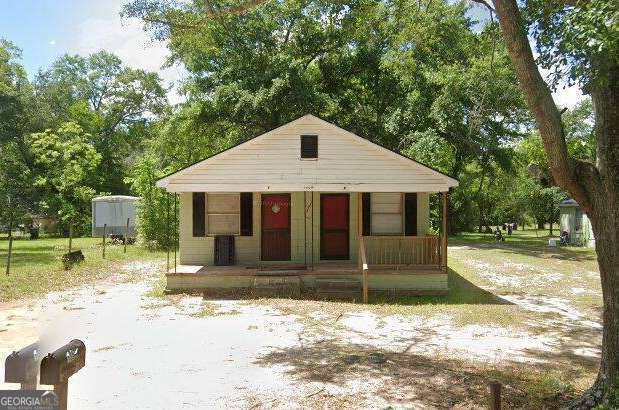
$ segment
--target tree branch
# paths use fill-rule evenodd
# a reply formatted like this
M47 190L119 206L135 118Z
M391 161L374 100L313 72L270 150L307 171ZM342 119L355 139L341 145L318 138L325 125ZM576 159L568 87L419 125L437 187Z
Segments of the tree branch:
M526 26L517 5L516 0L493 0L508 52L528 105L535 117L544 146L552 174L558 185L569 192L586 211L590 210L590 200L586 190L579 182L575 169L575 161L569 156L565 139L565 135L560 113L555 104L550 90L538 70L527 36Z
M476 3L480 4L489 9L491 13L494 13L495 11L494 9L487 1L483 0L469 0L471 1L475 3Z
M204 15L208 18L218 18L228 16L240 15L265 3L270 0L251 0L239 6L223 10L217 10L214 8L209 0L204 0ZM155 17L150 17L146 16L142 18L145 22L150 23L160 24L179 29L196 29L203 25L207 21L204 18L200 19L198 23L194 24L190 24L175 22L173 21Z
M240 5L236 7L232 7L224 10L215 10L210 1L208 0L204 0L205 6L205 14L209 17L219 17L235 15L239 15L244 13L261 5L270 0L250 0L245 3Z

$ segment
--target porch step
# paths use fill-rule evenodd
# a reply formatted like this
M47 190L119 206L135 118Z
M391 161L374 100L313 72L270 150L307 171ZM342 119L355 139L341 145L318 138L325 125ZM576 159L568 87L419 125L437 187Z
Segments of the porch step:
M358 280L347 278L322 278L316 279L315 283L316 295L319 297L330 299L358 299L361 297L362 285L360 281Z
M299 276L259 276L254 278L254 295L261 297L299 297L301 292L301 280Z

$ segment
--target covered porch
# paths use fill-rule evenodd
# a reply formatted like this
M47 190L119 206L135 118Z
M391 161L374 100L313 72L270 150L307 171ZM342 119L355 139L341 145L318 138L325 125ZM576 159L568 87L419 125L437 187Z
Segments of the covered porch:
M357 294L356 300L367 302L369 291L398 290L416 294L443 294L447 292L446 256L447 236L441 233L446 231L447 219L442 216L442 230L440 235L394 234L373 234L367 225L364 232L364 203L367 207L369 202L363 200L363 193L353 192L345 194L348 198L347 225L345 229L347 256L342 260L324 258L321 242L323 231L324 207L319 205L323 193L309 192L291 193L290 212L286 217L292 221L288 235L292 236L288 260L263 260L264 233L263 229L264 199L269 197L270 193L255 193L252 237L235 236L236 258L233 264L226 266L218 266L213 259L211 263L177 263L176 256L170 261L167 274L167 287L170 291L226 289L236 289L241 288L255 291L259 296L267 288L285 291L284 295L295 296L301 292L328 296L332 293L342 293ZM205 252L214 247L213 242L216 234L199 238L200 252ZM443 214L447 214L447 192L441 194ZM181 230L191 224L180 216ZM186 242L177 246L183 249L192 249Z

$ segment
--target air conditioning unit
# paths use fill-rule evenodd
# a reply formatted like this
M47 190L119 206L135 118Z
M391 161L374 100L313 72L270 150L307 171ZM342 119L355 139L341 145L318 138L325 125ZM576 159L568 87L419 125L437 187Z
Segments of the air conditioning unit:
M225 266L234 265L235 257L235 251L234 236L230 235L215 236L214 245L214 264L217 266Z

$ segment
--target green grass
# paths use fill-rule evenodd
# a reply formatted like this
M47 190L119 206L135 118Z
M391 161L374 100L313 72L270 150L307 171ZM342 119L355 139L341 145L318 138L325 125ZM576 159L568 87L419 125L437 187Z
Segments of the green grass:
M74 238L72 246L73 250L81 249L85 257L85 261L67 271L63 269L61 258L64 253L68 251L68 238L44 238L37 240L22 239L13 241L13 246L10 275L5 275L8 250L8 240L0 240L0 302L45 294L50 291L61 290L108 277L121 272L121 264L134 261L162 260L165 255L161 252L152 252L144 248L134 245L128 246L126 255L122 245L107 245L106 250L106 260L102 256L101 238Z
M503 242L495 242L491 234L465 234L450 238L450 265L469 280L485 288L492 287L492 291L505 294L518 294L541 295L549 297L567 298L578 308L597 310L601 305L601 290L595 249L583 247L548 247L547 233L528 231L516 231ZM488 279L488 269L494 270L494 275L518 279L521 283L499 283ZM544 276L557 276L558 280L544 280Z

